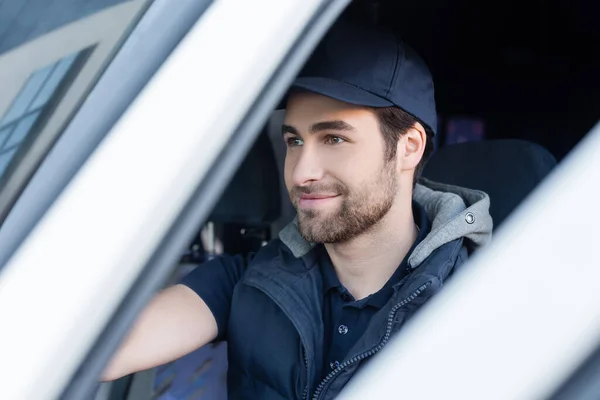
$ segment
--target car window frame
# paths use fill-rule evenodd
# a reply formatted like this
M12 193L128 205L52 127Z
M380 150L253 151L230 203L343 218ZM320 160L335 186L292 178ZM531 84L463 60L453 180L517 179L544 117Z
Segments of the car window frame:
M547 400L592 400L598 398L600 391L600 344L592 354L564 381Z
M153 0L109 62L55 142L39 160L39 164L28 180L24 180L12 204L4 210L5 218L0 218L0 262L0 271L18 247L71 180L118 120L125 112L171 53L213 0L181 0L178 7L172 7L170 0ZM112 99L107 103L106 98Z
M89 58L96 50L98 43L88 43L86 47L79 49L79 55L67 78L68 84L61 83L59 92L53 95L57 101L49 108L44 109L36 124L42 128L38 129L34 128L33 133L26 138L26 146L21 146L14 158L21 157L17 163L13 163L0 177L0 227L22 193L56 142L61 136L87 96L98 81L107 65L128 39L145 13L152 4L152 0L148 0L137 12L135 16L127 25L124 31L116 37L115 47L110 50L107 58L99 68L100 72L93 78L88 87L82 94L66 117L61 127L47 131L44 126L46 117L53 115L55 110L61 106L61 98L69 91L72 81L78 79L80 70L84 68ZM37 40L46 35L52 35L56 31L52 31L33 39ZM10 50L6 53L10 58L11 52L18 51L18 47ZM70 55L67 49L60 49L64 52L63 57ZM109 7L98 11L97 15L110 9ZM70 23L76 23L81 21L73 21Z
M184 249L211 212L271 115L283 95L314 49L337 18L349 4L350 0L328 0L322 2L289 49L278 67L273 73L233 133L231 138L223 149L188 203L161 243L154 251L152 257L111 319L104 329L75 376L60 397L65 400L77 400L86 396L95 388L92 381L102 370L127 333L130 326L156 291L165 285ZM82 376L87 376L87 381Z

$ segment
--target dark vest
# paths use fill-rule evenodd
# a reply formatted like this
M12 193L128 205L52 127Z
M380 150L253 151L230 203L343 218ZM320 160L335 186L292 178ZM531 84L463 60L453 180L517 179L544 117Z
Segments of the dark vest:
M316 366L321 364L324 356L323 342L322 303L323 294L322 279L317 263L316 251L312 251L301 258L295 258L287 247L279 240L272 241L258 253L249 265L244 277L234 290L227 335L229 361L228 384L229 399L332 399L339 393L357 370L363 366L383 349L389 340L428 299L440 290L444 281L467 259L467 251L462 239L457 239L442 246L436 250L406 278L395 286L396 291L389 302L372 319L364 334L349 352L343 362L322 381L317 375Z

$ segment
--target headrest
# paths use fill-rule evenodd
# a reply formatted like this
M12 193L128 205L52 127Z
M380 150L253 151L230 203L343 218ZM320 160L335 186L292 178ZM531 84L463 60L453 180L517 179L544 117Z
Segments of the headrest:
M233 223L256 226L269 224L273 222L280 216L281 206L278 170L270 140L267 135L261 133L237 171L216 206L208 220L223 223Z
M487 141L461 143L439 149L430 159L423 172L423 176L432 180L484 191L490 196L491 204L490 212L496 229L504 220L533 190L557 164L556 159L545 148L530 142L519 140L493 140Z

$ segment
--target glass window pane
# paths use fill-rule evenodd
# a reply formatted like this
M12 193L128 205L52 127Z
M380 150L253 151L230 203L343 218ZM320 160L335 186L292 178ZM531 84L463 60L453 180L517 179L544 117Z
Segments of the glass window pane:
M23 6L17 1L0 1L0 154L1 158L0 203L6 209L10 208L39 165L65 128L108 65L150 4L153 0L88 0L84 1L62 0L25 2ZM10 176L5 174L9 159L14 164ZM5 154L10 148L11 156ZM18 159L11 159L15 153Z
M79 52L77 52L59 61L52 73L42 88L33 102L28 109L30 111L34 110L43 106L48 102L57 89L60 83L65 77L75 61Z
M54 63L44 68L33 73L5 115L0 123L0 126L4 126L16 120L26 113L29 107L52 72L55 66Z
M21 143L31 130L35 123L40 113L39 111L22 118L17 124L16 127L12 133L10 137L3 147L4 149L12 147Z

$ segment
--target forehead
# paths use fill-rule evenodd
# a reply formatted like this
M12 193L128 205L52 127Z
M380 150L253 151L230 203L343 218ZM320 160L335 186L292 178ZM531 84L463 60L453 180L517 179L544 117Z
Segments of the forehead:
M374 118L374 114L369 110L361 106L343 102L329 97L306 91L295 91L290 94L287 103L284 124L294 126L301 128L305 125L323 121L336 120L358 120L362 118Z

